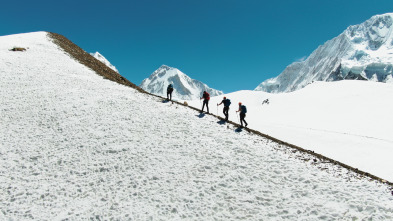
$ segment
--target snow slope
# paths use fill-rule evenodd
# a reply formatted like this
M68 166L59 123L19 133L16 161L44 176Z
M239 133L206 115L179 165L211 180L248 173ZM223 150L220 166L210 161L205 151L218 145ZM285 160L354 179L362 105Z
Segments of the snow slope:
M236 133L231 126L217 124L217 119L209 115L203 116L191 109L171 103L163 103L157 98L140 93L135 90L104 79L68 56L49 40L45 32L23 34L0 37L0 144L0 220L182 220L314 220L359 219L388 220L393 218L393 197L386 186L363 178L357 178L341 168L330 165L313 165L313 160L307 161L300 160L291 150L263 138L243 132ZM15 46L28 47L27 52L11 52L7 50Z
M239 100L247 106L248 112L246 119L250 128L255 129L269 135L323 155L393 182L393 162L391 158L393 150L393 101L391 97L393 93L393 85L375 82L361 81L339 81L337 82L316 82L300 90L290 93L272 94L255 91L240 91L224 95L232 101L232 107L230 111L230 120L238 122L235 111ZM222 101L222 96L211 98L211 109ZM199 107L199 101L188 102L195 107ZM262 104L264 99L269 99L270 105ZM219 114L223 117L222 105L219 109Z
M215 96L223 94L224 92L213 89L209 87L205 84L197 80L192 79L188 76L179 70L175 68L170 67L163 65L153 73L150 77L143 80L140 86L141 88L150 93L158 95L165 97L167 96L166 92L168 84L172 84L174 86L174 90L172 95L174 99L186 100L197 99L202 96L203 91L207 91L211 96Z
M378 82L393 83L392 72L393 74L393 13L374 16L368 20L361 24L348 27L343 33L319 47L304 61L300 62L296 62L288 66L280 75L275 78L269 79L261 83L255 90L274 93L296 91L315 81L334 81L346 79L352 79L373 81Z
M115 66L110 63L103 55L98 52L94 52L96 53L90 53L91 55L100 61L113 70L117 72L118 72L118 71Z

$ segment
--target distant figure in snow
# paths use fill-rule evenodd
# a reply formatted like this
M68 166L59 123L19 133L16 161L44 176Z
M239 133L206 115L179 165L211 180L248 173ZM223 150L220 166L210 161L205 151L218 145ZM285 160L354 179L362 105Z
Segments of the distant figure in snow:
M209 109L208 105L210 98L210 94L205 91L203 92L203 96L200 98L205 100L203 100L203 104L201 112L203 112L204 107L206 104L207 109L207 113L209 113Z
M243 126L243 122L245 123L245 127L247 127L248 124L247 123L245 120L245 115L246 117L247 110L245 105L241 105L243 104L240 102L239 103L239 107L238 111L235 112L240 112L240 123L242 128Z
M170 100L172 99L172 93L174 89L173 90L173 85L171 84L169 84L167 88L167 99Z
M228 115L229 117L228 110L229 112L229 107L231 103L230 99L227 99L225 96L220 104L218 104L216 105L218 106L222 104L224 104L223 112L225 116L225 121L228 121Z
M265 104L269 104L269 99L265 99L262 103L262 105Z

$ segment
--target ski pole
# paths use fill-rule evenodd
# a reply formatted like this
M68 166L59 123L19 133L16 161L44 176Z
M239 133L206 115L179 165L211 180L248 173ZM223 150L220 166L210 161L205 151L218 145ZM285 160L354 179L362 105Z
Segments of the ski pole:
M218 117L218 105L217 103L217 109L216 114Z

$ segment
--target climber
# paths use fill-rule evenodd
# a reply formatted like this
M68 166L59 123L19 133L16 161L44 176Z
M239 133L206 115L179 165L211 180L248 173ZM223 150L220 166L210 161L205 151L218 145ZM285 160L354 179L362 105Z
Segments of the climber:
M209 109L208 105L210 98L209 92L208 94L205 90L203 93L203 96L199 99L204 99L203 102L203 104L201 112L203 112L204 107L206 104L207 109L207 113L209 113Z
M242 128L243 126L243 122L245 123L245 127L247 127L248 124L247 123L244 118L245 118L247 111L246 107L244 104L243 106L241 102L239 102L239 107L238 111L235 112L240 112L240 123Z
M172 84L169 84L167 88L167 100L171 100L172 98L172 93L174 89Z
M228 121L229 113L228 115L229 107L231 103L230 99L227 99L225 96L220 104L218 104L216 105L218 106L222 104L224 104L223 113L225 116L225 121Z

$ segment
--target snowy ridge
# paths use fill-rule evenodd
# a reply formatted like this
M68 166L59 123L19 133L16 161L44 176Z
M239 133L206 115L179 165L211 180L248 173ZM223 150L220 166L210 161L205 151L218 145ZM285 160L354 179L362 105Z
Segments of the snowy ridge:
M224 92L213 89L209 87L205 84L197 80L192 79L188 76L179 70L175 68L170 67L163 65L152 73L150 77L143 80L140 87L150 93L166 97L166 93L167 87L170 83L174 86L173 97L175 99L188 100L197 99L201 97L203 91L207 91L211 96L215 96L223 94Z
M105 79L66 54L55 45L45 32L33 33L0 37L0 76L0 161L0 220L7 220L213 220L315 220L320 219L367 220L386 220L393 219L392 197L385 186L362 178L341 177L349 171L327 165L323 170L313 165L314 160L300 161L291 150L285 150L278 144L247 133L237 133L229 125L219 125L215 117L196 115L195 111L180 105L162 102L154 97ZM16 45L30 48L24 52L7 51Z
M374 16L362 24L348 27L344 32L337 37L328 41L323 45L319 47L303 62L296 62L288 66L280 75L275 78L269 79L261 83L255 90L273 93L288 92L300 89L315 81L332 81L352 79L359 80L365 80L388 83L393 83L392 75L393 71L393 13Z
M113 70L119 73L115 66L112 65L103 55L98 52L94 52L96 53L90 53L91 55L100 61Z

